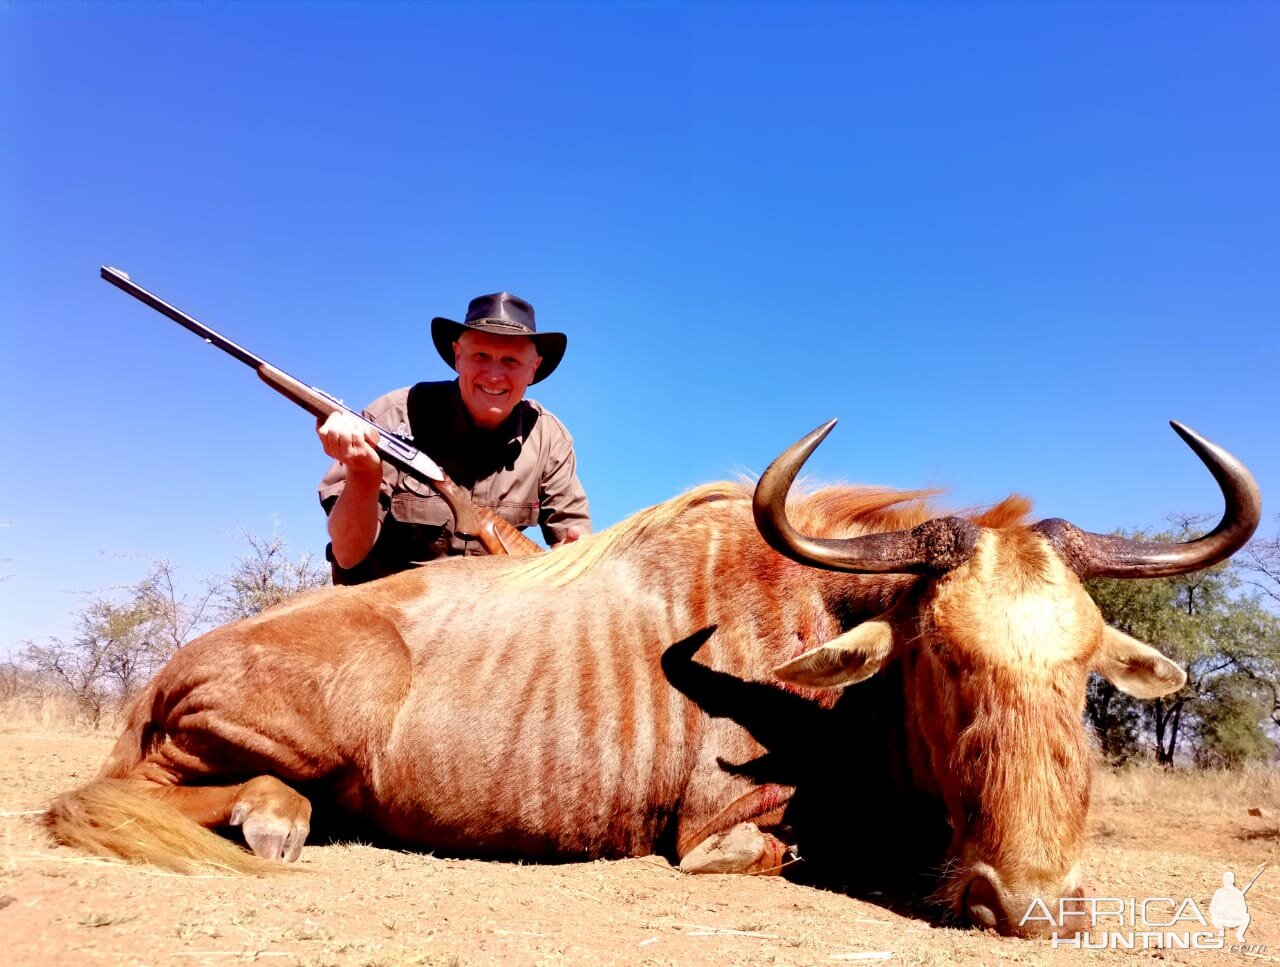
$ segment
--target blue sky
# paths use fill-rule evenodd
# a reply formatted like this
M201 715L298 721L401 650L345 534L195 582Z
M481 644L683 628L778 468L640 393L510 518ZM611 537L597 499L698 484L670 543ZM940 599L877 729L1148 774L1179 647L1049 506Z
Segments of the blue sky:
M242 553L234 532L282 530L296 551L323 549L323 521L313 490L326 465L308 416L260 384L252 373L97 278L107 263L295 375L360 405L393 386L450 375L429 345L429 318L459 315L472 295L507 288L535 304L541 326L570 333L565 365L533 394L570 426L598 527L704 481L760 470L792 440L833 415L842 421L811 466L824 479L949 488L952 507L991 502L1014 490L1033 496L1041 516L1065 516L1092 530L1159 525L1169 512L1219 510L1213 481L1165 424L1176 417L1233 450L1254 469L1266 499L1280 492L1276 434L1280 304L1280 5L1259 3L490 3L105 4L0 2L0 399L5 457L0 512L0 651L68 629L86 593L140 579L148 558L169 557L192 589Z

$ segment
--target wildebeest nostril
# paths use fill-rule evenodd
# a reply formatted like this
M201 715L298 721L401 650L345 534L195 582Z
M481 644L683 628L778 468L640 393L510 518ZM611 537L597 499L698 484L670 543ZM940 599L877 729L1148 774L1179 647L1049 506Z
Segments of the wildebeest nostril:
M972 880L967 888L965 898L965 911L971 923L979 927L1000 930L1002 924L1006 922L1007 916L1004 905L994 884L985 876L979 875Z

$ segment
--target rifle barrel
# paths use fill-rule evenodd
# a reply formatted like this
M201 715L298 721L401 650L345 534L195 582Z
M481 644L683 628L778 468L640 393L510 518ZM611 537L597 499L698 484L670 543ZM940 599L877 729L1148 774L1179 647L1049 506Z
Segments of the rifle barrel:
M1242 895L1246 894L1265 870L1266 864L1262 866L1242 892Z
M148 305L182 326L246 364L256 369L266 364L264 360L230 340L133 282L125 272L104 265L101 269L102 278Z

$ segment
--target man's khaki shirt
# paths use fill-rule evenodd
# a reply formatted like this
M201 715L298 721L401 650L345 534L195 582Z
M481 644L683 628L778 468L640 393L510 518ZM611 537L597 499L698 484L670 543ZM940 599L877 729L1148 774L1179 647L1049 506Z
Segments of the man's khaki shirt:
M462 401L457 380L418 384L386 393L363 411L364 417L391 431L412 439L412 444L436 462L476 505L488 508L520 529L538 524L548 545L563 540L571 526L585 535L591 531L588 500L578 479L572 438L557 418L534 400L522 400L503 424L491 432L476 427ZM485 553L479 541L463 539L454 534L454 519L443 499L428 484L405 474L384 460L379 511L381 527L377 541L367 557L352 569L343 569L333 562L331 550L327 551L337 584L358 584L448 555ZM319 496L327 514L345 486L345 467L335 461L319 485Z

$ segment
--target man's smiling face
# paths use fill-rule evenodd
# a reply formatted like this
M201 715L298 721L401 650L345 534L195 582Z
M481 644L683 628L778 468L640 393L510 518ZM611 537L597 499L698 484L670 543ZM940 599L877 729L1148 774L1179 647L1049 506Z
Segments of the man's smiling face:
M493 429L502 423L521 399L542 361L530 337L501 335L475 330L467 330L453 343L455 362L463 402L477 425L486 429Z

